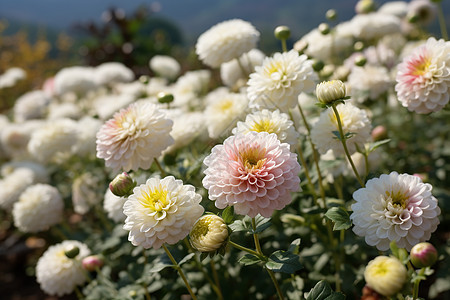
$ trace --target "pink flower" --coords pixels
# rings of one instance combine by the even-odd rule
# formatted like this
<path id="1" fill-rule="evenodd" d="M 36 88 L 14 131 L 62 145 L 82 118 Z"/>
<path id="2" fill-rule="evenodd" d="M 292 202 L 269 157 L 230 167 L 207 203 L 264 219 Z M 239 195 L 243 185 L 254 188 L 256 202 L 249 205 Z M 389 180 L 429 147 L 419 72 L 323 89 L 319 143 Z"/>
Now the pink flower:
<path id="1" fill-rule="evenodd" d="M 396 78 L 397 83 L 395 89 L 399 100 L 403 106 L 408 108 L 408 110 L 423 114 L 439 111 L 449 102 L 450 80 L 450 43 L 443 40 L 438 41 L 434 38 L 429 38 L 426 43 L 416 49 L 398 65 L 398 72 Z"/>
<path id="2" fill-rule="evenodd" d="M 209 199 L 214 200 L 217 208 L 222 209 L 228 206 L 234 206 L 236 213 L 253 217 L 259 214 L 265 217 L 270 217 L 274 210 L 281 209 L 291 202 L 290 192 L 298 191 L 300 180 L 298 176 L 300 169 L 296 154 L 290 152 L 289 144 L 280 142 L 275 134 L 270 134 L 266 132 L 252 132 L 241 134 L 227 138 L 222 145 L 216 145 L 209 156 L 205 158 L 204 163 L 208 168 L 204 171 L 206 175 L 202 182 L 204 186 L 209 192 Z"/>

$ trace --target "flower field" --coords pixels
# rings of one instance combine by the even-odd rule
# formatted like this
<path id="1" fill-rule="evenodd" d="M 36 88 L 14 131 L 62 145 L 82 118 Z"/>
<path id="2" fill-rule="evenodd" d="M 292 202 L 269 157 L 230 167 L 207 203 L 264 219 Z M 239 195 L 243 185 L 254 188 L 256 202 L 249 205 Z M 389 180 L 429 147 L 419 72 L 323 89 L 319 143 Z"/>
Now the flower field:
<path id="1" fill-rule="evenodd" d="M 80 64 L 61 67 L 9 103 L 0 113 L 0 268 L 0 293 L 8 299 L 127 299 L 304 299 L 308 300 L 373 299 L 450 299 L 450 45 L 440 0 L 391 1 L 377 7 L 372 0 L 359 0 L 351 20 L 340 21 L 335 10 L 327 10 L 324 22 L 296 41 L 290 37 L 295 28 L 274 25 L 273 32 L 280 49 L 270 54 L 258 48 L 263 36 L 251 22 L 236 18 L 217 23 L 199 36 L 192 50 L 195 60 L 167 54 L 149 55 L 144 76 L 122 61 L 108 61 L 91 65 Z M 27 76 L 27 70 L 15 67 L 0 71 L 0 95 L 13 95 Z M 426 27 L 433 22 L 440 25 L 440 34 L 432 34 Z M 32 291 L 20 298 L 20 284 Z"/>

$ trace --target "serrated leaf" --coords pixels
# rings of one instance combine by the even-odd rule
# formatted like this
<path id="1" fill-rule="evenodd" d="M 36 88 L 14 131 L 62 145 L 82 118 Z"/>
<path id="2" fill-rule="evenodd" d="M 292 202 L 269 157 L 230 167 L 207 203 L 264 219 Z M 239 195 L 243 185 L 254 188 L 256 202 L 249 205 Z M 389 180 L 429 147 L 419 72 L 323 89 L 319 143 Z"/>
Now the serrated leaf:
<path id="1" fill-rule="evenodd" d="M 288 251 L 296 255 L 299 253 L 299 247 L 301 243 L 301 239 L 299 238 L 297 239 L 295 239 L 290 245 L 288 249 Z"/>
<path id="2" fill-rule="evenodd" d="M 307 300 L 324 300 L 329 296 L 331 295 L 333 291 L 332 290 L 330 286 L 326 281 L 322 280 L 321 279 L 313 288 L 309 293 L 306 299 Z"/>
<path id="3" fill-rule="evenodd" d="M 224 209 L 222 213 L 222 217 L 225 223 L 227 224 L 231 224 L 234 218 L 234 207 L 232 206 L 228 206 L 228 207 Z"/>
<path id="4" fill-rule="evenodd" d="M 229 227 L 233 232 L 245 231 L 249 231 L 250 229 L 249 225 L 247 224 L 242 220 L 237 220 L 230 224 Z"/>
<path id="5" fill-rule="evenodd" d="M 302 266 L 299 260 L 299 256 L 288 251 L 278 250 L 270 255 L 269 259 L 266 264 L 267 268 L 275 272 L 281 272 L 285 273 L 292 274 L 301 269 Z"/>
<path id="6" fill-rule="evenodd" d="M 258 257 L 254 255 L 250 254 L 246 254 L 237 261 L 245 266 L 252 265 L 263 261 Z"/>
<path id="7" fill-rule="evenodd" d="M 376 149 L 382 145 L 389 143 L 392 140 L 390 139 L 383 139 L 385 140 L 376 141 L 378 142 L 370 143 L 369 146 L 368 151 L 369 153 L 374 151 Z"/>
<path id="8" fill-rule="evenodd" d="M 349 215 L 347 211 L 342 207 L 331 207 L 325 214 L 326 218 L 327 217 L 334 222 L 334 225 L 333 230 L 344 230 L 350 228 L 352 223 L 351 223 Z"/>
<path id="9" fill-rule="evenodd" d="M 187 255 L 182 259 L 181 258 L 180 262 L 178 262 L 178 265 L 181 265 L 186 262 L 190 260 L 195 254 L 196 253 L 191 253 Z"/>

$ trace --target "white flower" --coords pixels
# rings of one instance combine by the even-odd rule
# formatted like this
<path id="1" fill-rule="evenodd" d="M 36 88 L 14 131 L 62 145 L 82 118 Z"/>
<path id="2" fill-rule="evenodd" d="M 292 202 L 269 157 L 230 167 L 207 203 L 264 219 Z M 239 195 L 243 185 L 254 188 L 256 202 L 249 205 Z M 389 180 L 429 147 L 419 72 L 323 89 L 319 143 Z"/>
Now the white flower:
<path id="1" fill-rule="evenodd" d="M 123 206 L 125 202 L 128 199 L 125 197 L 119 197 L 113 194 L 109 188 L 107 188 L 107 189 L 104 196 L 103 207 L 104 209 L 107 213 L 108 217 L 116 222 L 122 222 L 124 221 L 126 217 L 124 213 L 123 212 Z"/>
<path id="2" fill-rule="evenodd" d="M 96 87 L 95 79 L 95 75 L 94 68 L 88 67 L 75 66 L 61 69 L 54 77 L 54 87 L 56 95 L 62 95 L 68 93 L 74 93 L 78 95 L 83 95 Z"/>
<path id="3" fill-rule="evenodd" d="M 227 92 L 229 91 L 224 88 L 220 88 L 210 93 L 207 97 L 207 105 L 204 114 L 208 133 L 211 138 L 217 138 L 220 136 L 228 136 L 237 123 L 244 115 L 248 105 L 247 95 Z"/>
<path id="4" fill-rule="evenodd" d="M 30 140 L 32 133 L 41 127 L 45 122 L 41 120 L 30 120 L 23 123 L 10 123 L 5 125 L 2 129 L 0 133 L 0 138 L 2 145 L 2 147 L 6 154 L 11 158 L 21 159 L 26 158 L 27 160 L 30 156 L 27 146 Z"/>
<path id="5" fill-rule="evenodd" d="M 244 84 L 247 80 L 249 74 L 254 72 L 254 68 L 261 65 L 266 55 L 261 51 L 257 49 L 251 49 L 248 53 L 244 53 L 238 60 L 232 60 L 228 62 L 224 63 L 220 66 L 220 73 L 222 81 L 225 85 L 231 88 L 235 86 L 235 85 L 239 85 L 239 81 L 245 81 L 241 83 Z"/>
<path id="6" fill-rule="evenodd" d="M 182 180 L 177 180 L 171 175 L 160 180 L 159 178 L 149 178 L 146 183 L 134 188 L 133 193 L 124 204 L 124 213 L 127 217 L 125 221 L 124 229 L 129 230 L 129 240 L 133 245 L 137 246 L 141 245 L 145 248 L 153 248 L 158 249 L 165 243 L 174 244 L 187 236 L 196 220 L 203 214 L 204 209 L 200 204 L 202 197 L 195 192 L 195 188 L 190 185 L 183 185 Z"/>
<path id="7" fill-rule="evenodd" d="M 48 107 L 48 112 L 47 119 L 50 120 L 60 119 L 67 118 L 76 120 L 80 118 L 84 114 L 80 105 L 74 104 L 76 103 L 67 102 L 65 103 L 51 103 Z"/>
<path id="8" fill-rule="evenodd" d="M 260 33 L 248 22 L 238 19 L 233 19 L 216 24 L 207 31 L 200 35 L 196 44 L 196 52 L 202 62 L 211 67 L 218 67 L 222 64 L 236 58 L 256 47 Z"/>
<path id="9" fill-rule="evenodd" d="M 172 128 L 173 121 L 166 119 L 165 114 L 153 104 L 145 102 L 134 103 L 114 114 L 113 118 L 107 121 L 100 129 L 97 134 L 97 157 L 104 159 L 107 167 L 110 167 L 117 171 L 121 170 L 125 171 L 143 169 L 149 169 L 155 158 L 160 156 L 161 152 L 174 143 L 174 139 L 169 134 Z"/>
<path id="10" fill-rule="evenodd" d="M 407 15 L 409 16 L 413 16 L 417 17 L 417 22 L 418 22 L 423 25 L 427 25 L 431 23 L 435 18 L 437 13 L 437 9 L 436 5 L 429 0 L 413 0 L 408 3 L 408 10 Z"/>
<path id="11" fill-rule="evenodd" d="M 355 38 L 366 40 L 370 40 L 382 38 L 385 35 L 397 33 L 401 32 L 401 20 L 397 17 L 391 14 L 375 13 L 370 13 L 368 14 L 358 14 L 349 21 L 349 25 Z"/>
<path id="12" fill-rule="evenodd" d="M 348 77 L 348 81 L 347 83 L 351 91 L 350 96 L 359 102 L 363 102 L 368 99 L 375 100 L 381 95 L 387 91 L 391 88 L 393 84 L 388 72 L 385 67 L 377 66 L 367 64 L 362 67 L 354 67 Z"/>
<path id="13" fill-rule="evenodd" d="M 132 70 L 127 67 L 123 64 L 118 62 L 107 62 L 101 64 L 94 69 L 94 73 L 95 81 L 97 85 L 102 85 L 111 86 L 117 83 L 124 82 L 129 82 L 133 80 L 135 76 Z"/>
<path id="14" fill-rule="evenodd" d="M 173 87 L 174 103 L 173 101 L 174 106 L 182 108 L 189 107 L 195 107 L 199 101 L 200 95 L 205 93 L 208 89 L 208 84 L 210 83 L 211 73 L 209 70 L 197 70 L 195 71 L 187 71 L 184 75 L 179 77 Z"/>
<path id="15" fill-rule="evenodd" d="M 277 53 L 272 57 L 268 57 L 264 59 L 262 66 L 255 67 L 255 72 L 250 75 L 247 92 L 251 107 L 260 108 L 262 107 L 271 109 L 276 108 L 284 111 L 297 105 L 298 97 L 301 92 L 309 92 L 313 90 L 317 79 L 317 75 L 312 68 L 312 61 L 308 60 L 306 55 L 299 55 L 297 51 L 291 50 L 292 51 L 281 53 Z"/>
<path id="16" fill-rule="evenodd" d="M 115 113 L 131 104 L 136 98 L 132 95 L 122 93 L 124 94 L 109 94 L 100 96 L 95 98 L 93 105 L 95 111 L 101 120 L 106 120 L 112 117 Z"/>
<path id="17" fill-rule="evenodd" d="M 78 241 L 71 240 L 67 240 L 60 243 L 49 247 L 39 259 L 36 268 L 36 275 L 37 281 L 44 292 L 50 295 L 54 295 L 61 296 L 65 294 L 70 294 L 74 290 L 76 286 L 84 283 L 87 279 L 81 264 L 82 259 L 90 254 L 90 251 L 86 245 Z M 79 253 L 75 258 L 71 259 L 65 255 L 65 251 L 71 247 L 79 247 Z"/>
<path id="18" fill-rule="evenodd" d="M 50 97 L 49 99 L 43 91 L 37 90 L 26 93 L 16 100 L 13 110 L 14 112 L 14 120 L 17 122 L 22 122 L 26 120 L 33 119 L 39 119 L 44 117 L 46 112 L 47 107 L 50 102 Z"/>
<path id="19" fill-rule="evenodd" d="M 75 178 L 72 184 L 72 201 L 75 212 L 81 214 L 85 214 L 89 211 L 91 207 L 100 202 L 101 196 L 99 192 L 98 188 L 101 184 L 101 177 L 97 174 L 86 172 Z"/>
<path id="20" fill-rule="evenodd" d="M 378 178 L 374 178 L 367 181 L 366 187 L 353 192 L 353 197 L 356 202 L 351 206 L 353 211 L 350 217 L 354 224 L 353 231 L 359 236 L 365 237 L 365 241 L 371 246 L 375 246 L 382 251 L 388 250 L 391 241 L 396 241 L 399 248 L 405 248 L 408 252 L 416 244 L 430 239 L 431 233 L 435 231 L 439 222 L 440 209 L 436 198 L 431 194 L 432 186 L 423 182 L 419 177 L 395 172 L 384 174 Z"/>
<path id="21" fill-rule="evenodd" d="M 220 248 L 228 238 L 228 227 L 222 218 L 216 215 L 209 214 L 203 216 L 197 220 L 193 226 L 191 231 L 189 235 L 191 245 L 197 250 L 203 252 L 211 252 L 216 250 Z"/>
<path id="22" fill-rule="evenodd" d="M 329 104 L 337 100 L 341 100 L 346 97 L 346 86 L 342 81 L 338 80 L 333 80 L 329 81 L 324 81 L 316 85 L 316 93 L 317 99 L 320 103 L 325 104 Z"/>
<path id="23" fill-rule="evenodd" d="M 77 141 L 78 132 L 77 123 L 70 119 L 61 119 L 50 122 L 50 121 L 32 133 L 28 146 L 28 151 L 33 157 L 42 162 L 47 162 L 54 159 L 55 154 L 70 152 L 71 148 Z"/>
<path id="24" fill-rule="evenodd" d="M 296 130 L 293 123 L 290 119 L 288 115 L 277 110 L 272 112 L 266 109 L 261 110 L 254 113 L 247 115 L 245 122 L 238 122 L 237 127 L 232 130 L 233 135 L 244 134 L 251 131 L 262 132 L 275 133 L 280 141 L 287 143 L 291 145 L 296 145 L 298 142 L 299 134 Z"/>
<path id="25" fill-rule="evenodd" d="M 356 151 L 356 144 L 362 149 L 365 142 L 370 138 L 371 126 L 370 122 L 365 111 L 356 107 L 347 101 L 345 104 L 340 104 L 336 106 L 338 112 L 340 116 L 344 134 L 350 133 L 350 137 L 346 140 L 348 149 L 351 155 Z M 311 139 L 316 146 L 320 154 L 325 154 L 329 149 L 333 150 L 334 154 L 339 157 L 344 155 L 344 149 L 341 142 L 333 132 L 339 131 L 336 117 L 332 109 L 328 108 L 321 113 L 318 121 L 312 126 L 311 133 Z"/>
<path id="26" fill-rule="evenodd" d="M 37 184 L 29 187 L 21 194 L 18 201 L 14 204 L 12 212 L 15 226 L 24 233 L 33 233 L 46 230 L 51 226 L 60 222 L 62 218 L 64 206 L 63 200 L 58 190 L 54 187 L 47 184 Z"/>
<path id="27" fill-rule="evenodd" d="M 391 1 L 381 5 L 377 12 L 383 14 L 390 14 L 396 16 L 400 18 L 404 18 L 406 16 L 408 9 L 408 2 L 404 1 Z"/>
<path id="28" fill-rule="evenodd" d="M 171 152 L 183 147 L 187 145 L 194 140 L 198 136 L 206 133 L 205 116 L 202 112 L 183 112 L 179 110 L 171 110 L 167 112 L 169 117 L 174 121 L 173 127 L 170 133 L 174 140 L 174 144 L 168 148 L 165 152 Z"/>
<path id="29" fill-rule="evenodd" d="M 96 134 L 99 130 L 102 124 L 100 120 L 90 117 L 86 116 L 81 119 L 77 122 L 78 126 L 78 134 L 76 142 L 72 147 L 72 153 L 81 156 L 95 156 L 96 152 Z"/>
<path id="30" fill-rule="evenodd" d="M 24 70 L 20 68 L 16 67 L 14 67 L 9 69 L 4 73 L 0 75 L 0 89 L 1 89 L 9 87 L 13 87 L 17 82 L 26 78 L 26 74 Z"/>
<path id="31" fill-rule="evenodd" d="M 165 55 L 156 55 L 151 58 L 149 65 L 153 72 L 154 72 L 159 76 L 169 79 L 174 79 L 179 73 L 181 68 L 179 63 L 173 57 Z"/>

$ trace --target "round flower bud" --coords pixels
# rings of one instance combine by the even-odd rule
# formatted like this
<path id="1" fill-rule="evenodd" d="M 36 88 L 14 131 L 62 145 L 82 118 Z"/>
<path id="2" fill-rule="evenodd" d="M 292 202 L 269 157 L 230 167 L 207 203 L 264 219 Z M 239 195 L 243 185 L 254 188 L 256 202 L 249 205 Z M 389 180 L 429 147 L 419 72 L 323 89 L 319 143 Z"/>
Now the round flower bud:
<path id="1" fill-rule="evenodd" d="M 337 14 L 336 10 L 332 9 L 329 9 L 326 13 L 326 18 L 329 20 L 335 20 L 337 18 Z"/>
<path id="2" fill-rule="evenodd" d="M 356 5 L 355 9 L 356 13 L 361 14 L 366 14 L 375 11 L 376 7 L 375 2 L 372 0 L 360 0 Z"/>
<path id="3" fill-rule="evenodd" d="M 326 81 L 319 83 L 316 87 L 316 95 L 320 103 L 325 104 L 329 104 L 337 100 L 340 100 L 346 97 L 346 86 L 342 81 L 338 80 L 334 80 L 330 81 Z"/>
<path id="4" fill-rule="evenodd" d="M 417 244 L 411 249 L 410 256 L 412 264 L 417 268 L 422 268 L 431 266 L 437 261 L 438 255 L 436 248 L 431 244 L 427 242 L 423 242 L 418 244 Z"/>
<path id="5" fill-rule="evenodd" d="M 103 260 L 100 256 L 96 255 L 92 255 L 85 257 L 82 261 L 82 265 L 84 269 L 90 272 L 94 271 L 99 268 L 100 268 L 104 265 L 104 261 Z"/>
<path id="6" fill-rule="evenodd" d="M 222 218 L 216 215 L 204 215 L 196 221 L 191 230 L 190 235 L 190 241 L 192 246 L 199 251 L 204 252 L 211 252 L 219 249 L 224 243 L 228 237 L 228 228 L 226 224 Z"/>
<path id="7" fill-rule="evenodd" d="M 280 40 L 287 40 L 290 36 L 291 32 L 289 27 L 285 26 L 277 26 L 274 32 L 275 37 Z"/>
<path id="8" fill-rule="evenodd" d="M 383 296 L 390 297 L 399 292 L 402 288 L 407 279 L 407 269 L 397 258 L 384 256 L 379 256 L 369 262 L 364 271 L 364 277 L 368 286 Z"/>
<path id="9" fill-rule="evenodd" d="M 161 103 L 169 103 L 173 102 L 174 98 L 174 96 L 172 94 L 164 92 L 161 92 L 157 94 L 158 102 Z"/>
<path id="10" fill-rule="evenodd" d="M 388 136 L 386 127 L 382 125 L 378 125 L 372 130 L 371 134 L 373 141 L 379 141 L 387 138 L 387 136 Z"/>
<path id="11" fill-rule="evenodd" d="M 363 50 L 365 46 L 363 42 L 362 41 L 359 41 L 355 42 L 355 43 L 353 47 L 355 51 L 361 51 Z"/>
<path id="12" fill-rule="evenodd" d="M 312 67 L 314 70 L 314 71 L 318 72 L 322 70 L 324 66 L 324 62 L 320 60 L 315 60 L 312 65 Z"/>
<path id="13" fill-rule="evenodd" d="M 357 55 L 354 62 L 356 63 L 354 64 L 361 67 L 364 66 L 366 64 L 367 60 L 365 56 L 361 54 L 362 55 Z"/>
<path id="14" fill-rule="evenodd" d="M 123 172 L 115 177 L 111 182 L 109 185 L 111 192 L 115 195 L 119 197 L 125 197 L 129 196 L 132 192 L 137 183 L 133 180 L 129 174 L 125 172 Z"/>
<path id="15" fill-rule="evenodd" d="M 318 27 L 319 32 L 323 34 L 324 35 L 328 34 L 330 32 L 330 28 L 328 24 L 324 23 L 321 23 Z"/>
<path id="16" fill-rule="evenodd" d="M 294 49 L 295 50 L 299 52 L 299 54 L 305 53 L 303 52 L 308 48 L 308 44 L 307 42 L 303 40 L 300 40 L 296 42 L 293 47 Z"/>
<path id="17" fill-rule="evenodd" d="M 149 76 L 145 75 L 141 75 L 139 78 L 139 81 L 144 84 L 148 84 L 150 79 Z"/>
<path id="18" fill-rule="evenodd" d="M 417 14 L 413 13 L 409 14 L 408 13 L 407 18 L 408 22 L 412 24 L 417 23 L 419 20 L 419 16 Z"/>
<path id="19" fill-rule="evenodd" d="M 64 252 L 65 256 L 68 258 L 72 259 L 76 257 L 80 252 L 80 248 L 74 245 L 70 245 L 68 246 L 67 246 Z"/>

